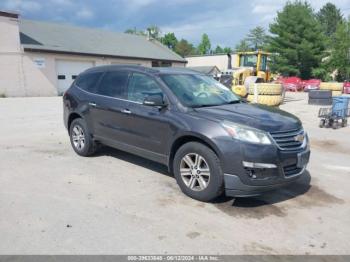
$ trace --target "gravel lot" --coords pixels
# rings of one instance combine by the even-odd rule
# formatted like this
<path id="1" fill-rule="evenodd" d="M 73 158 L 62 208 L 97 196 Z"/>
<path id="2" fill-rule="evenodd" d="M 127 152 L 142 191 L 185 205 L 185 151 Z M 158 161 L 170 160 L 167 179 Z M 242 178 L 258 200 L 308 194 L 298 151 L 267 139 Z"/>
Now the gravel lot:
<path id="1" fill-rule="evenodd" d="M 244 199 L 220 198 L 217 203 L 205 204 L 191 199 L 183 195 L 178 188 L 175 179 L 168 174 L 166 168 L 153 162 L 112 149 L 104 149 L 95 157 L 83 158 L 76 155 L 71 148 L 66 130 L 63 125 L 61 98 L 12 98 L 0 99 L 0 237 L 0 254 L 290 254 L 350 254 L 350 127 L 337 130 L 318 128 L 317 106 L 308 106 L 305 94 L 288 94 L 286 104 L 281 108 L 300 116 L 311 139 L 312 155 L 307 178 L 287 188 L 254 198 Z"/>

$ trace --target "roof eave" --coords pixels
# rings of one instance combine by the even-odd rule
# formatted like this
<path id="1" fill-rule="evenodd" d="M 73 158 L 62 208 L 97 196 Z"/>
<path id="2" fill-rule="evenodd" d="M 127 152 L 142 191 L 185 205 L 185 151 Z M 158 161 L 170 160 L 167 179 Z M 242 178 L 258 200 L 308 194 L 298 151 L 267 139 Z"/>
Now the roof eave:
<path id="1" fill-rule="evenodd" d="M 19 17 L 19 13 L 15 11 L 1 10 L 0 8 L 0 16 L 11 18 L 18 19 Z"/>
<path id="2" fill-rule="evenodd" d="M 31 52 L 49 53 L 53 54 L 54 53 L 59 54 L 78 55 L 95 57 L 116 58 L 126 59 L 143 60 L 161 61 L 166 62 L 173 62 L 184 63 L 184 64 L 188 63 L 185 59 L 181 60 L 171 59 L 166 59 L 150 57 L 141 57 L 123 56 L 119 55 L 103 54 L 88 53 L 69 51 L 65 51 L 46 49 L 38 48 L 26 47 L 24 44 L 23 47 L 24 51 Z"/>

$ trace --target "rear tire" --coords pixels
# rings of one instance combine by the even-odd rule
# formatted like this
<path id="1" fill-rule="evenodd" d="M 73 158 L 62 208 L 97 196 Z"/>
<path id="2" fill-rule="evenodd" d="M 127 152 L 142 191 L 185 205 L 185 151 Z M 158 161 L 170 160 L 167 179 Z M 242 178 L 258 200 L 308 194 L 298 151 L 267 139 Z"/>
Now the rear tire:
<path id="1" fill-rule="evenodd" d="M 282 96 L 280 95 L 258 95 L 258 99 L 257 103 L 260 104 L 262 104 L 270 106 L 276 106 L 280 105 L 283 101 L 282 100 Z M 248 95 L 247 99 L 249 103 L 250 102 L 253 103 L 255 99 L 254 100 L 254 95 Z"/>
<path id="2" fill-rule="evenodd" d="M 283 88 L 281 84 L 263 83 L 258 83 L 256 84 L 251 84 L 249 87 L 249 93 L 250 95 L 254 95 L 254 85 L 257 85 L 257 91 L 259 95 L 281 95 L 283 90 Z"/>
<path id="3" fill-rule="evenodd" d="M 89 156 L 93 155 L 96 151 L 97 150 L 97 146 L 96 142 L 92 139 L 91 135 L 84 120 L 80 118 L 73 120 L 73 122 L 71 123 L 69 132 L 71 144 L 74 150 L 78 155 L 86 157 Z"/>
<path id="4" fill-rule="evenodd" d="M 173 171 L 178 184 L 183 193 L 194 199 L 205 202 L 210 202 L 222 194 L 224 190 L 224 176 L 218 156 L 209 147 L 197 142 L 189 142 L 180 147 L 176 153 L 174 158 Z"/>
<path id="5" fill-rule="evenodd" d="M 343 83 L 333 82 L 321 82 L 320 85 L 320 89 L 323 90 L 342 91 L 343 89 Z"/>

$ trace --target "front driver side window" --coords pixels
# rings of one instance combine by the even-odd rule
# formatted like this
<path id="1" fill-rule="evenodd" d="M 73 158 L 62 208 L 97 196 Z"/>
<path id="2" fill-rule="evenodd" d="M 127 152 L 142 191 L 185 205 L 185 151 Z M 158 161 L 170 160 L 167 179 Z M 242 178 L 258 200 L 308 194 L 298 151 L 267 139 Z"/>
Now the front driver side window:
<path id="1" fill-rule="evenodd" d="M 129 81 L 128 92 L 128 100 L 135 102 L 142 103 L 147 96 L 157 94 L 163 96 L 163 93 L 157 82 L 152 78 L 146 75 L 138 73 L 134 73 Z"/>

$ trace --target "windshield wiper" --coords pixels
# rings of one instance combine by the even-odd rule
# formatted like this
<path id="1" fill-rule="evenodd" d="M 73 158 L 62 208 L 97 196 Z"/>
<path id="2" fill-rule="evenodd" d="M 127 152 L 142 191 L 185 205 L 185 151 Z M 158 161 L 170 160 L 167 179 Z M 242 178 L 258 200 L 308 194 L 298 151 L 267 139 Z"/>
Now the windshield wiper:
<path id="1" fill-rule="evenodd" d="M 237 104 L 242 102 L 239 100 L 232 100 L 234 101 L 227 102 L 220 104 L 219 104 L 215 106 L 220 106 L 232 104 Z"/>
<path id="2" fill-rule="evenodd" d="M 241 100 L 232 100 L 234 101 L 227 102 L 220 104 L 202 104 L 191 106 L 192 108 L 196 108 L 211 107 L 221 106 L 223 105 L 234 104 L 241 103 Z"/>
<path id="3" fill-rule="evenodd" d="M 198 108 L 209 107 L 220 106 L 220 104 L 202 104 L 198 105 L 190 106 L 193 108 Z"/>
<path id="4" fill-rule="evenodd" d="M 241 100 L 235 100 L 231 101 L 227 103 L 224 104 L 236 104 L 241 102 Z"/>

